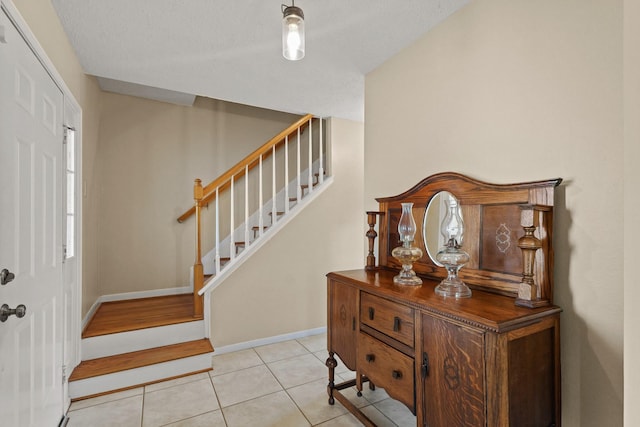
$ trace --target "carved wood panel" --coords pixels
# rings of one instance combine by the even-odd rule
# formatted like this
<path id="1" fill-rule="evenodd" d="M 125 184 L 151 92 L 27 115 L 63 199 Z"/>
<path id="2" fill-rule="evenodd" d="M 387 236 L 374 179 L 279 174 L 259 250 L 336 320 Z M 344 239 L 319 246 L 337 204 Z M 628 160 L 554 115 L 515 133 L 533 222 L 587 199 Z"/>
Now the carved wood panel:
<path id="1" fill-rule="evenodd" d="M 422 319 L 423 331 L 423 353 L 427 355 L 429 368 L 424 381 L 425 414 L 428 426 L 453 427 L 485 426 L 484 337 L 482 332 L 458 325 L 423 313 Z"/>
<path id="2" fill-rule="evenodd" d="M 351 286 L 331 281 L 329 281 L 328 297 L 329 350 L 335 352 L 350 370 L 355 370 L 356 366 L 356 341 L 358 333 L 358 290 Z"/>

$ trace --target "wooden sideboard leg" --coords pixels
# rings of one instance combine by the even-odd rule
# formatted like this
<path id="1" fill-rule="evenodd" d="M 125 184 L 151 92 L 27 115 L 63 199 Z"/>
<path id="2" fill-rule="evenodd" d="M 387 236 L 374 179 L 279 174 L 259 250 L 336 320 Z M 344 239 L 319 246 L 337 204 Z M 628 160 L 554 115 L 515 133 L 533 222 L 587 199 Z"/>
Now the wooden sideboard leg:
<path id="1" fill-rule="evenodd" d="M 333 394 L 333 391 L 335 387 L 334 377 L 335 369 L 337 365 L 337 361 L 334 357 L 334 353 L 329 351 L 329 356 L 325 364 L 329 370 L 329 382 L 327 388 L 327 392 L 329 396 L 328 403 L 333 406 L 335 402 Z"/>

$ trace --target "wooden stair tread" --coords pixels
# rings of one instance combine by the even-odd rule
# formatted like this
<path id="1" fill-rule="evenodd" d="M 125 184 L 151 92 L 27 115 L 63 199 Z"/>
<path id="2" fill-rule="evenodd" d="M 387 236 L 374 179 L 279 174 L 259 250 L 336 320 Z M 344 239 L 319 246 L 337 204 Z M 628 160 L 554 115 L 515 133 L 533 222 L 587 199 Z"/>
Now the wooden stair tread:
<path id="1" fill-rule="evenodd" d="M 116 333 L 194 321 L 203 319 L 193 316 L 193 293 L 167 296 L 117 301 L 103 302 L 98 308 L 82 333 L 82 338 L 86 338 Z"/>
<path id="2" fill-rule="evenodd" d="M 203 339 L 133 352 L 89 360 L 81 362 L 73 371 L 68 381 L 75 381 L 113 373 L 147 366 L 179 359 L 213 352 L 213 347 L 207 338 Z"/>

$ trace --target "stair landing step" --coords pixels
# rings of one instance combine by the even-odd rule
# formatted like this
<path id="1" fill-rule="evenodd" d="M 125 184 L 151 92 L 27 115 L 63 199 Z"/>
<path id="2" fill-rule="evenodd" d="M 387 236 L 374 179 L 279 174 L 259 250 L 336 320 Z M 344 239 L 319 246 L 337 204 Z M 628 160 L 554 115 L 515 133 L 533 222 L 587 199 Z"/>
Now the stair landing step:
<path id="1" fill-rule="evenodd" d="M 116 333 L 193 321 L 202 320 L 202 317 L 193 317 L 193 293 L 146 298 L 104 302 L 99 306 L 92 318 L 82 333 L 82 338 L 86 338 Z"/>
<path id="2" fill-rule="evenodd" d="M 213 347 L 208 339 L 203 339 L 128 353 L 83 361 L 75 368 L 68 381 L 75 381 L 142 367 L 174 360 L 199 355 L 214 352 Z"/>

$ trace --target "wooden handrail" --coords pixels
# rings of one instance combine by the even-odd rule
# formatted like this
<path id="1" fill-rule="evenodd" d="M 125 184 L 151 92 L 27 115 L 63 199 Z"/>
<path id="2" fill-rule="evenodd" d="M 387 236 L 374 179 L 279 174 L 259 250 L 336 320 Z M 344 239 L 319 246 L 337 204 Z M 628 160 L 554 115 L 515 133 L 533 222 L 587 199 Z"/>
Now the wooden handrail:
<path id="1" fill-rule="evenodd" d="M 223 174 L 210 183 L 203 187 L 203 196 L 200 207 L 207 206 L 210 201 L 214 199 L 216 194 L 215 190 L 219 187 L 219 191 L 227 188 L 232 177 L 240 176 L 244 175 L 246 171 L 253 169 L 259 162 L 260 155 L 264 159 L 269 157 L 273 146 L 284 142 L 285 138 L 297 132 L 298 128 L 303 129 L 314 116 L 310 114 L 307 114 L 279 133 L 253 152 L 247 156 Z M 196 206 L 194 205 L 180 216 L 177 221 L 182 223 L 196 212 Z"/>

